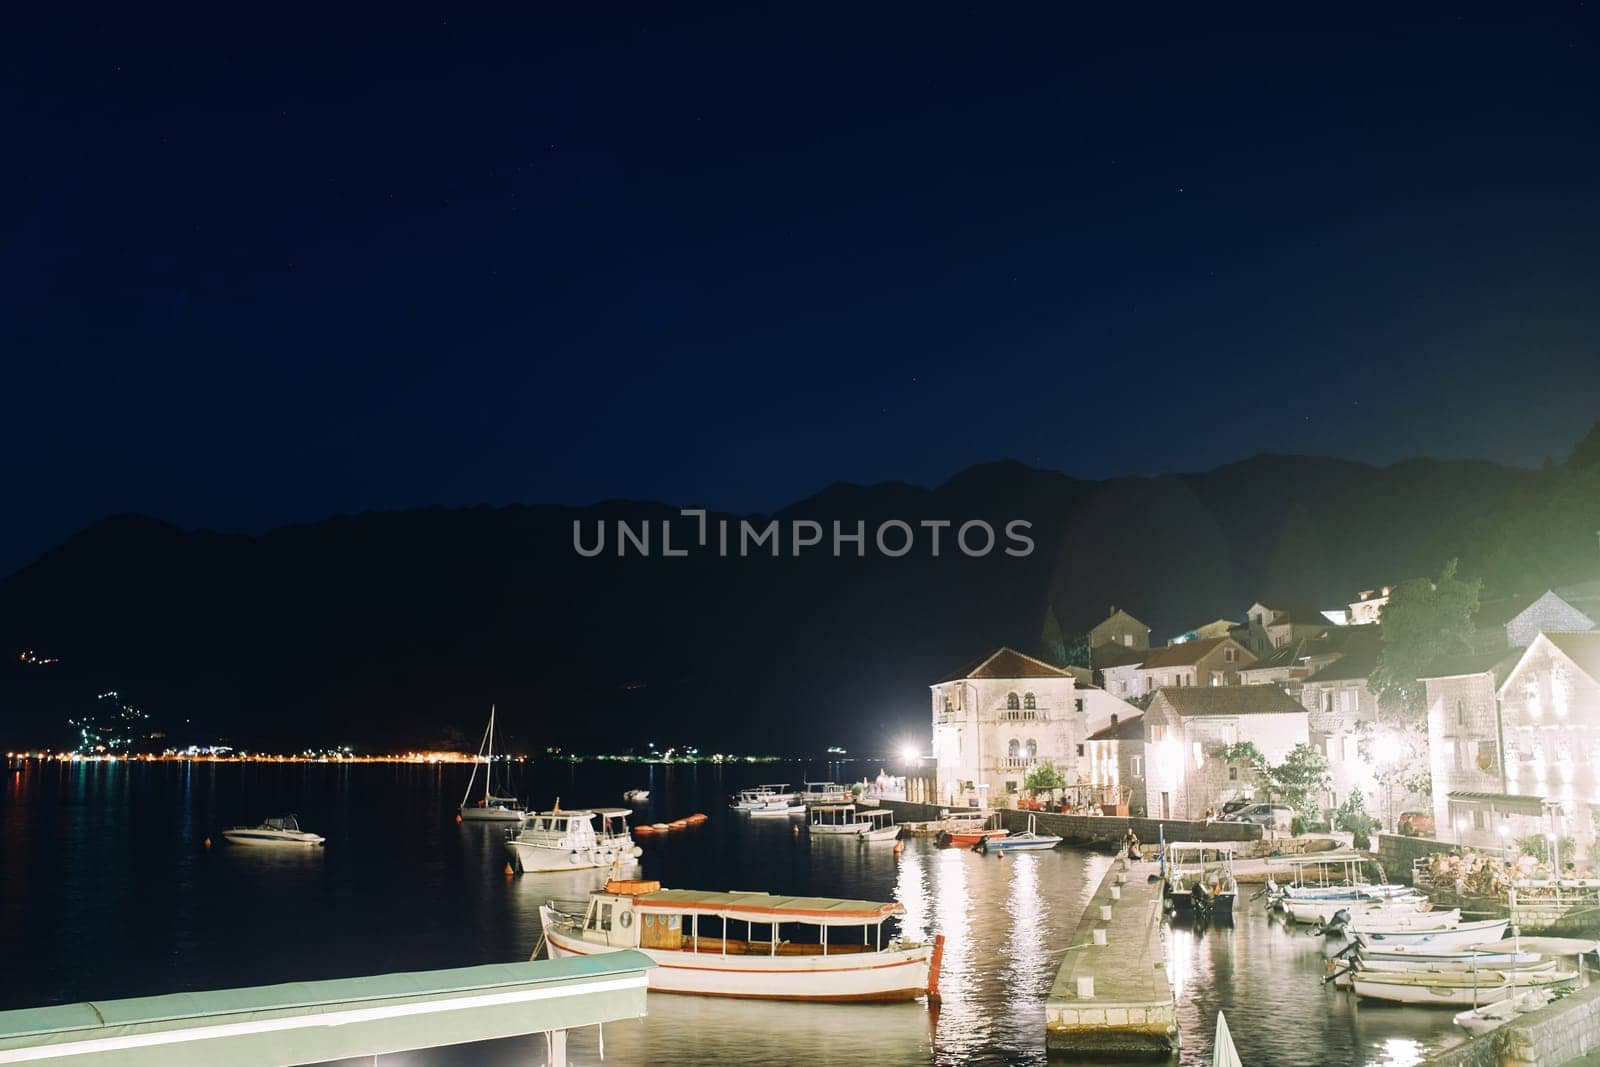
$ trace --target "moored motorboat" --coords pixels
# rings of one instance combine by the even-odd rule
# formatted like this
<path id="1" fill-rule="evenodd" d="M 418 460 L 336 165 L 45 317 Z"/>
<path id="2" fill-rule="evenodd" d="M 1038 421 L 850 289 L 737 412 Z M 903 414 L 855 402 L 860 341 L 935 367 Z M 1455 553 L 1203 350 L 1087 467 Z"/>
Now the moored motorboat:
<path id="1" fill-rule="evenodd" d="M 809 807 L 808 828 L 813 835 L 826 836 L 854 836 L 863 833 L 865 825 L 856 819 L 856 810 L 853 804 L 829 804 Z"/>
<path id="2" fill-rule="evenodd" d="M 1353 918 L 1376 919 L 1385 916 L 1400 916 L 1429 911 L 1432 903 L 1425 896 L 1415 894 L 1406 896 L 1394 896 L 1381 901 L 1372 899 L 1311 899 L 1285 898 L 1282 902 L 1284 910 L 1294 922 L 1318 925 L 1329 924 L 1340 911 L 1348 912 Z"/>
<path id="3" fill-rule="evenodd" d="M 1010 835 L 1007 830 L 998 826 L 998 814 L 983 812 L 954 813 L 946 818 L 946 828 L 936 836 L 936 844 L 943 847 L 971 847 L 987 837 L 1004 837 Z"/>
<path id="4" fill-rule="evenodd" d="M 1494 971 L 1464 972 L 1429 972 L 1409 974 L 1359 972 L 1352 976 L 1352 984 L 1357 996 L 1408 1004 L 1452 1006 L 1475 1006 L 1507 999 L 1529 989 L 1551 989 L 1572 984 L 1578 980 L 1578 972 L 1569 970 L 1552 970 L 1544 973 L 1525 974 Z"/>
<path id="5" fill-rule="evenodd" d="M 564 871 L 634 864 L 642 851 L 627 832 L 625 820 L 629 813 L 624 809 L 562 811 L 557 810 L 530 815 L 520 832 L 506 840 L 506 848 L 517 870 L 527 873 Z M 598 835 L 593 824 L 597 816 L 605 817 Z"/>
<path id="6" fill-rule="evenodd" d="M 1237 842 L 1170 842 L 1165 845 L 1162 855 L 1162 867 L 1166 878 L 1165 895 L 1176 913 L 1231 914 L 1237 893 L 1237 884 L 1233 864 Z M 1215 859 L 1207 859 L 1208 853 L 1215 853 Z"/>
<path id="7" fill-rule="evenodd" d="M 625 791 L 623 797 L 626 802 L 635 803 L 641 803 L 647 801 L 650 795 L 650 790 L 636 788 Z"/>
<path id="8" fill-rule="evenodd" d="M 1384 946 L 1395 944 L 1426 945 L 1437 947 L 1459 946 L 1502 938 L 1509 924 L 1508 918 L 1459 924 L 1454 927 L 1439 929 L 1421 929 L 1355 930 L 1355 937 L 1366 944 Z"/>
<path id="9" fill-rule="evenodd" d="M 864 828 L 858 835 L 863 842 L 878 842 L 893 841 L 899 838 L 900 828 L 896 825 L 893 811 L 874 809 L 866 811 L 858 812 L 858 820 Z"/>
<path id="10" fill-rule="evenodd" d="M 1015 835 L 987 836 L 981 839 L 974 847 L 986 853 L 998 854 L 1011 851 L 1051 850 L 1060 844 L 1063 839 L 1059 836 L 1036 833 L 1036 817 L 1030 813 L 1027 830 Z"/>
<path id="11" fill-rule="evenodd" d="M 223 831 L 223 837 L 234 844 L 254 846 L 319 846 L 324 844 L 326 838 L 300 829 L 296 815 L 290 814 L 266 819 L 259 825 L 252 827 L 234 827 Z"/>
<path id="12" fill-rule="evenodd" d="M 914 1000 L 936 986 L 941 937 L 931 944 L 902 941 L 892 934 L 885 940 L 885 923 L 905 913 L 901 904 L 811 897 L 795 898 L 765 894 L 660 889 L 658 882 L 609 883 L 604 891 L 591 894 L 583 914 L 565 914 L 546 904 L 539 911 L 551 958 L 592 955 L 631 949 L 642 951 L 657 964 L 647 973 L 651 991 L 761 999 L 856 1002 L 888 1002 Z"/>
<path id="13" fill-rule="evenodd" d="M 805 813 L 806 809 L 805 804 L 796 804 L 780 799 L 750 810 L 749 815 L 753 818 L 785 818 L 792 815 Z"/>

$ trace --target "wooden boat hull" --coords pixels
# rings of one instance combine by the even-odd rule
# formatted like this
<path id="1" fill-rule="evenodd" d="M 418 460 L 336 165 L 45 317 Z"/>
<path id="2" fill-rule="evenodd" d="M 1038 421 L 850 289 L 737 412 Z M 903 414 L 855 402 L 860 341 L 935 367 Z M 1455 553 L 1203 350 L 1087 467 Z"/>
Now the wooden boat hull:
<path id="1" fill-rule="evenodd" d="M 1454 928 L 1431 930 L 1412 930 L 1356 931 L 1356 937 L 1366 944 L 1376 947 L 1386 947 L 1397 944 L 1425 946 L 1440 948 L 1489 942 L 1501 939 L 1509 925 L 1509 920 L 1490 920 L 1460 925 Z"/>
<path id="2" fill-rule="evenodd" d="M 1480 975 L 1476 982 L 1469 976 L 1429 975 L 1425 977 L 1400 975 L 1354 975 L 1352 984 L 1359 997 L 1414 1005 L 1467 1006 L 1496 1003 L 1535 988 L 1551 988 L 1577 981 L 1577 972 L 1565 971 L 1545 974 L 1518 974 L 1512 981 L 1501 975 Z"/>
<path id="3" fill-rule="evenodd" d="M 989 839 L 1009 836 L 1009 831 L 1002 829 L 991 830 L 947 832 L 944 836 L 944 842 L 951 847 L 970 847 L 981 841 L 985 841 Z"/>
<path id="4" fill-rule="evenodd" d="M 914 1000 L 928 992 L 932 946 L 922 945 L 895 950 L 830 955 L 769 956 L 758 954 L 701 953 L 645 948 L 639 948 L 658 964 L 647 973 L 651 992 L 753 999 L 850 1003 L 888 1003 Z M 551 958 L 595 955 L 621 950 L 590 942 L 561 931 L 547 907 L 540 910 Z"/>

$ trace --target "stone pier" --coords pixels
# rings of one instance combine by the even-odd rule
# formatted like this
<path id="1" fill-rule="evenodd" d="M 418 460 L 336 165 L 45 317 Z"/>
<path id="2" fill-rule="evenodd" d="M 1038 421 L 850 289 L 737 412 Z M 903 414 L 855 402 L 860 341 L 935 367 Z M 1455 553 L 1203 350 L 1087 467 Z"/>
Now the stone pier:
<path id="1" fill-rule="evenodd" d="M 1162 884 L 1148 878 L 1158 870 L 1155 863 L 1130 863 L 1120 858 L 1114 862 L 1080 920 L 1046 1003 L 1046 1043 L 1048 1055 L 1065 1059 L 1168 1058 L 1177 1050 L 1179 1040 L 1174 997 L 1165 968 L 1166 954 L 1162 924 Z"/>

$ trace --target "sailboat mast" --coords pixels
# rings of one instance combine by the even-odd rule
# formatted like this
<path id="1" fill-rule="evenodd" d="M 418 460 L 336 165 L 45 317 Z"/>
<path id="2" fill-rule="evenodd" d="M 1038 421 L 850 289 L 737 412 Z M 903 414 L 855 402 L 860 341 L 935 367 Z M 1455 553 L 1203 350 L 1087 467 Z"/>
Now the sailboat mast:
<path id="1" fill-rule="evenodd" d="M 485 807 L 488 807 L 491 795 L 494 723 L 495 715 L 495 705 L 492 704 L 487 736 L 488 763 L 486 767 L 485 798 Z"/>

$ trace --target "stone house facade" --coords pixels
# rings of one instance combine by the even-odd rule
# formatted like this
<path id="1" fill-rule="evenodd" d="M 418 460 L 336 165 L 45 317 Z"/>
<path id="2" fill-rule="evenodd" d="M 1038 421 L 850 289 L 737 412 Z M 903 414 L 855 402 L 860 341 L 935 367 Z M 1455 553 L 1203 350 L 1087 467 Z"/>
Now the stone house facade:
<path id="1" fill-rule="evenodd" d="M 1150 647 L 1149 634 L 1151 629 L 1125 610 L 1113 607 L 1105 620 L 1089 630 L 1088 639 L 1091 650 L 1107 645 L 1114 645 L 1137 650 L 1144 650 Z"/>
<path id="2" fill-rule="evenodd" d="M 1005 797 L 1021 792 L 1030 769 L 1050 763 L 1069 781 L 1077 779 L 1088 699 L 1079 694 L 1073 674 L 1008 648 L 997 649 L 930 686 L 936 784 L 939 804 L 965 804 L 973 801 L 1002 804 Z"/>
<path id="3" fill-rule="evenodd" d="M 1502 836 L 1508 807 L 1527 808 L 1526 803 L 1494 802 L 1494 798 L 1509 797 L 1501 751 L 1498 685 L 1519 657 L 1498 652 L 1447 657 L 1431 665 L 1422 681 L 1425 685 L 1435 833 L 1438 838 L 1480 848 L 1501 848 L 1513 834 L 1509 826 Z"/>
<path id="4" fill-rule="evenodd" d="M 1318 636 L 1327 632 L 1333 624 L 1326 619 L 1320 610 L 1308 605 L 1270 605 L 1257 601 L 1247 612 L 1247 631 L 1244 642 L 1257 657 L 1268 655 L 1272 649 L 1280 648 L 1298 639 Z"/>
<path id="5" fill-rule="evenodd" d="M 1242 644 L 1229 636 L 1182 643 L 1151 650 L 1133 672 L 1139 694 L 1147 694 L 1166 686 L 1234 686 L 1240 684 L 1239 669 L 1254 662 L 1256 657 Z"/>
<path id="6" fill-rule="evenodd" d="M 1129 813 L 1137 818 L 1147 815 L 1144 728 L 1142 715 L 1135 708 L 1132 716 L 1111 722 L 1086 736 L 1085 780 L 1093 786 L 1125 789 L 1129 799 Z"/>
<path id="7" fill-rule="evenodd" d="M 1146 804 L 1151 818 L 1202 819 L 1207 808 L 1218 808 L 1227 800 L 1250 793 L 1249 767 L 1221 760 L 1218 750 L 1245 741 L 1253 743 L 1269 763 L 1277 764 L 1298 744 L 1309 742 L 1307 710 L 1276 686 L 1170 687 L 1157 689 L 1145 714 Z"/>
<path id="8" fill-rule="evenodd" d="M 1537 597 L 1507 598 L 1483 603 L 1474 619 L 1475 632 L 1470 642 L 1472 651 L 1484 654 L 1528 647 L 1541 631 L 1560 632 L 1587 631 L 1595 628 L 1596 623 L 1588 614 L 1554 591 L 1548 590 Z"/>
<path id="9" fill-rule="evenodd" d="M 1596 838 L 1594 812 L 1600 808 L 1600 631 L 1547 632 L 1537 635 L 1499 685 L 1500 737 L 1506 794 L 1540 798 L 1546 807 L 1550 831 L 1574 837 L 1581 849 L 1586 849 Z"/>

